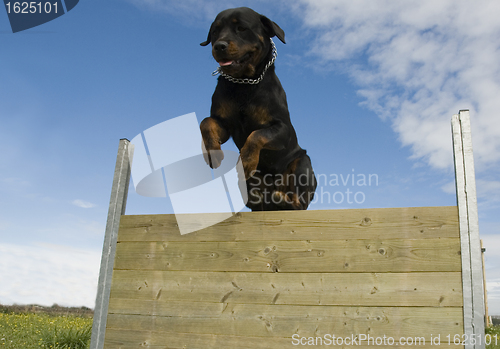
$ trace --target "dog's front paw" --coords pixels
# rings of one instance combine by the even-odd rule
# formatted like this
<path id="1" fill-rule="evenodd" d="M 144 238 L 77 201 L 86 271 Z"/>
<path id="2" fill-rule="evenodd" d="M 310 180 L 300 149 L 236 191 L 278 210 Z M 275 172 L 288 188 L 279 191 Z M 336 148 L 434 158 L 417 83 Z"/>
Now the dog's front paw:
<path id="1" fill-rule="evenodd" d="M 210 167 L 214 169 L 220 167 L 221 163 L 224 158 L 224 154 L 222 150 L 218 149 L 219 150 L 211 150 L 203 153 L 204 158 L 206 162 Z"/>
<path id="2" fill-rule="evenodd" d="M 301 203 L 298 197 L 295 193 L 292 192 L 286 193 L 285 192 L 276 190 L 277 191 L 273 191 L 272 196 L 272 202 L 276 205 L 284 209 L 305 209 Z"/>

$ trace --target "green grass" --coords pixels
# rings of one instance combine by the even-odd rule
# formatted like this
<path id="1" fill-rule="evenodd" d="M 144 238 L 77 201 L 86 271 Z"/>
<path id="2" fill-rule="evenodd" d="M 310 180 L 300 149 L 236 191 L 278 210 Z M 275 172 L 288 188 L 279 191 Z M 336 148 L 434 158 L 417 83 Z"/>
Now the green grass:
<path id="1" fill-rule="evenodd" d="M 85 317 L 65 316 L 53 316 L 46 314 L 20 313 L 0 313 L 0 349 L 38 349 L 42 348 L 47 349 L 84 349 L 89 348 L 91 334 L 92 318 Z"/>
<path id="2" fill-rule="evenodd" d="M 500 349 L 500 326 L 493 326 L 491 327 L 486 329 L 486 334 L 491 336 L 492 342 L 489 346 L 486 346 L 487 349 Z M 496 345 L 495 345 L 494 341 L 497 341 Z"/>

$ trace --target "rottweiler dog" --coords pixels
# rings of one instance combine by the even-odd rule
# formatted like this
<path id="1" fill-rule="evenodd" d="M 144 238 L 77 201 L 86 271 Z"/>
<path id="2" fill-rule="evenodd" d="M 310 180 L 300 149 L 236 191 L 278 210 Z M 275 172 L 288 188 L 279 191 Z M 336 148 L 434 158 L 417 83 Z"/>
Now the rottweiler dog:
<path id="1" fill-rule="evenodd" d="M 204 119 L 200 126 L 206 152 L 204 154 L 206 162 L 213 168 L 217 168 L 223 159 L 222 144 L 232 137 L 239 150 L 248 192 L 247 207 L 255 211 L 306 209 L 313 198 L 317 184 L 309 156 L 298 144 L 296 133 L 291 122 L 285 92 L 275 72 L 274 61 L 277 55 L 275 45 L 271 38 L 276 36 L 281 42 L 285 43 L 285 32 L 274 22 L 249 8 L 241 7 L 223 11 L 219 13 L 212 24 L 206 41 L 199 45 L 206 46 L 211 43 L 213 57 L 220 65 L 218 70 L 220 74 L 212 100 L 210 116 Z"/>

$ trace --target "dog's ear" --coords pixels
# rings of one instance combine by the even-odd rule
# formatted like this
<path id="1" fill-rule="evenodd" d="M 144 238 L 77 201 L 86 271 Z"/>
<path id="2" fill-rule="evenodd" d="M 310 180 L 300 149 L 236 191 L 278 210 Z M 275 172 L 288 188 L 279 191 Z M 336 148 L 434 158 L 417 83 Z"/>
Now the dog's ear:
<path id="1" fill-rule="evenodd" d="M 204 42 L 200 43 L 201 46 L 206 46 L 211 43 L 211 35 L 213 24 L 213 22 L 208 33 L 207 40 Z"/>
<path id="2" fill-rule="evenodd" d="M 285 34 L 284 32 L 277 24 L 266 17 L 261 15 L 261 21 L 264 27 L 270 38 L 274 37 L 274 36 L 278 37 L 278 39 L 284 43 L 286 43 L 285 40 Z"/>

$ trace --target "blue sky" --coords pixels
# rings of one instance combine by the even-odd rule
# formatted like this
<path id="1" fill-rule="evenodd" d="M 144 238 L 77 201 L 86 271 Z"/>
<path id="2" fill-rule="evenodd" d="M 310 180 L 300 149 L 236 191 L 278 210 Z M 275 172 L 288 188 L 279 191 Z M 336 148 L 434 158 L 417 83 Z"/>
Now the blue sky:
<path id="1" fill-rule="evenodd" d="M 29 303 L 93 306 L 113 172 L 119 138 L 132 138 L 146 129 L 173 117 L 195 112 L 199 121 L 209 115 L 210 101 L 217 80 L 210 75 L 217 65 L 208 48 L 200 46 L 215 15 L 226 7 L 249 6 L 278 23 L 285 30 L 287 45 L 275 40 L 278 51 L 276 71 L 286 91 L 292 120 L 302 147 L 308 150 L 316 174 L 334 175 L 375 174 L 379 182 L 370 186 L 351 185 L 323 188 L 331 194 L 348 190 L 363 193 L 363 203 L 318 200 L 309 209 L 430 206 L 456 205 L 450 122 L 459 109 L 470 109 L 476 167 L 481 238 L 487 247 L 486 262 L 490 312 L 500 315 L 500 240 L 499 227 L 500 185 L 499 171 L 500 157 L 500 23 L 497 18 L 500 3 L 491 0 L 476 4 L 465 1 L 326 1 L 314 0 L 252 1 L 82 0 L 70 13 L 43 25 L 12 35 L 5 10 L 0 11 L 0 172 L 0 304 Z M 140 197 L 132 191 L 129 195 L 126 214 L 172 213 L 169 200 Z"/>

